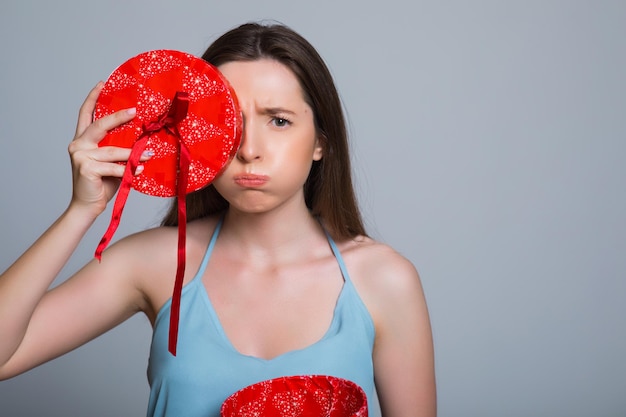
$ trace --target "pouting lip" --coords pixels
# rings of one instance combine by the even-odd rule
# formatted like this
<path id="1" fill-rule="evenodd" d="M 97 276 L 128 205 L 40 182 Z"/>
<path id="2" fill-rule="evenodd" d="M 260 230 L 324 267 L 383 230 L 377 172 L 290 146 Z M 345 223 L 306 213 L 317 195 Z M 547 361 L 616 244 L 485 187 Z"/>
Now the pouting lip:
<path id="1" fill-rule="evenodd" d="M 234 182 L 241 186 L 249 187 L 260 186 L 264 184 L 269 180 L 269 176 L 264 175 L 243 173 L 234 176 Z"/>

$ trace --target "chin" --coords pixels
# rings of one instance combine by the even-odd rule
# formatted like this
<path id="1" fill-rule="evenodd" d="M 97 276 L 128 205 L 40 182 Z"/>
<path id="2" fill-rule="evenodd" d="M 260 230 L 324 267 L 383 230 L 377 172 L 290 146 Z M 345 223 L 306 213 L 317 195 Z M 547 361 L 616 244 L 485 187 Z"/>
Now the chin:
<path id="1" fill-rule="evenodd" d="M 266 203 L 268 202 L 253 202 L 249 201 L 243 202 L 239 201 L 230 202 L 230 209 L 243 214 L 261 214 L 266 213 L 272 210 L 276 206 Z"/>

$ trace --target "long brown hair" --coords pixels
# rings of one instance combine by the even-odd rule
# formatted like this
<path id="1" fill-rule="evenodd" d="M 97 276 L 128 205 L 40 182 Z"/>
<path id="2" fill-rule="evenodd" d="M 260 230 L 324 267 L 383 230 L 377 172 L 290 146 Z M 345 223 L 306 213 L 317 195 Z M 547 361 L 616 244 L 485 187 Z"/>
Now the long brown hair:
<path id="1" fill-rule="evenodd" d="M 225 33 L 209 46 L 202 58 L 216 67 L 231 61 L 251 61 L 263 58 L 276 60 L 290 69 L 300 82 L 305 100 L 313 111 L 315 124 L 322 146 L 322 159 L 314 162 L 304 186 L 305 202 L 312 214 L 319 217 L 333 238 L 343 240 L 366 234 L 353 187 L 346 125 L 340 99 L 328 68 L 313 46 L 300 35 L 284 25 L 276 24 L 267 25 L 256 23 L 247 23 Z M 213 185 L 187 195 L 187 215 L 189 221 L 224 211 L 228 208 L 228 202 L 218 193 Z M 165 227 L 177 225 L 177 207 L 174 201 L 162 223 Z"/>

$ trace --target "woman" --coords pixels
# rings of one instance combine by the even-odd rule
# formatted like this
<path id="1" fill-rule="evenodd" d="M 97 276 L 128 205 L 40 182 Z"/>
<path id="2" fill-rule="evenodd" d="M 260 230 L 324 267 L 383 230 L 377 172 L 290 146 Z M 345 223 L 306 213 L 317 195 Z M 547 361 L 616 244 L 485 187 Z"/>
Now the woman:
<path id="1" fill-rule="evenodd" d="M 182 301 L 177 357 L 167 352 L 167 327 L 177 252 L 176 208 L 171 209 L 162 226 L 126 237 L 107 249 L 103 263 L 92 262 L 53 290 L 48 289 L 94 220 L 101 214 L 117 188 L 130 150 L 97 145 L 107 131 L 134 118 L 134 109 L 123 110 L 93 122 L 91 117 L 102 83 L 91 91 L 80 110 L 75 138 L 69 146 L 73 169 L 74 192 L 66 212 L 0 277 L 0 378 L 9 378 L 63 354 L 96 337 L 140 311 L 146 314 L 154 328 L 149 367 L 151 390 L 148 416 L 218 416 L 221 402 L 233 392 L 255 382 L 284 375 L 325 374 L 350 379 L 364 388 L 371 404 L 375 386 L 384 416 L 434 416 L 436 407 L 432 341 L 427 309 L 417 272 L 411 263 L 392 249 L 366 236 L 352 187 L 345 124 L 338 96 L 328 69 L 311 45 L 287 26 L 247 24 L 224 34 L 210 46 L 202 58 L 218 67 L 235 90 L 244 118 L 242 143 L 234 159 L 212 185 L 188 196 L 187 263 Z"/>

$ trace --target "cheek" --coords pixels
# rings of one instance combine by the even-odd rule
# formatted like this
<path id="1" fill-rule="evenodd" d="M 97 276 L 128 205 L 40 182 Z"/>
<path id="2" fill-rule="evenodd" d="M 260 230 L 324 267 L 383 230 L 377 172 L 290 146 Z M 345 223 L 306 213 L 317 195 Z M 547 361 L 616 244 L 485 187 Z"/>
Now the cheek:
<path id="1" fill-rule="evenodd" d="M 314 150 L 309 143 L 301 143 L 301 146 L 278 146 L 273 150 L 274 166 L 274 170 L 289 172 L 293 175 L 297 175 L 303 172 L 308 175 L 308 171 L 309 171 L 314 158 Z"/>
<path id="2" fill-rule="evenodd" d="M 222 190 L 225 185 L 226 184 L 227 184 L 230 172 L 234 169 L 233 166 L 233 161 L 231 161 L 219 175 L 213 180 L 212 184 L 218 192 L 218 193 L 222 194 Z"/>
<path id="3" fill-rule="evenodd" d="M 297 160 L 308 165 L 313 160 L 318 159 L 318 152 L 321 157 L 321 148 L 314 129 L 307 129 L 292 137 L 283 138 L 269 144 L 267 149 L 269 153 L 282 159 L 284 158 L 288 159 Z"/>

